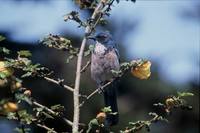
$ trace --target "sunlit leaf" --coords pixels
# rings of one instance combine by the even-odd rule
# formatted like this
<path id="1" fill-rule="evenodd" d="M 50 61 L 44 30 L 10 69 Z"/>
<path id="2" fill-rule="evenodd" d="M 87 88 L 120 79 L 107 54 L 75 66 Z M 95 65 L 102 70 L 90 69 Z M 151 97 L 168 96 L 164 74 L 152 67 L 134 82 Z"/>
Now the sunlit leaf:
<path id="1" fill-rule="evenodd" d="M 6 61 L 0 61 L 0 78 L 5 79 L 3 78 L 10 77 L 12 74 L 13 76 L 14 70 L 14 69 L 10 67 L 8 67 L 8 62 Z"/>
<path id="2" fill-rule="evenodd" d="M 88 129 L 86 133 L 92 133 L 97 132 L 95 131 L 99 128 L 99 124 L 97 119 L 95 119 L 97 118 L 93 119 L 89 122 L 88 127 Z"/>
<path id="3" fill-rule="evenodd" d="M 32 56 L 31 52 L 27 50 L 22 50 L 17 52 L 19 56 L 28 57 Z"/>
<path id="4" fill-rule="evenodd" d="M 75 55 L 71 55 L 67 58 L 66 63 L 69 63 L 71 59 L 72 60 L 74 56 Z"/>
<path id="5" fill-rule="evenodd" d="M 189 92 L 177 92 L 178 96 L 180 97 L 193 96 L 194 96 L 194 94 Z"/>
<path id="6" fill-rule="evenodd" d="M 4 47 L 0 47 L 0 54 L 1 52 L 5 54 L 10 54 L 10 50 Z"/>
<path id="7" fill-rule="evenodd" d="M 20 101 L 24 101 L 31 105 L 32 104 L 32 100 L 27 96 L 23 94 L 19 93 L 16 93 L 15 95 L 16 99 Z"/>
<path id="8" fill-rule="evenodd" d="M 34 116 L 33 115 L 28 113 L 27 110 L 21 110 L 19 111 L 18 112 L 18 113 L 21 119 L 21 121 L 27 124 L 31 124 L 33 120 L 35 120 Z"/>
<path id="9" fill-rule="evenodd" d="M 0 73 L 0 79 L 5 79 L 7 77 L 5 73 L 1 72 Z"/>
<path id="10" fill-rule="evenodd" d="M 88 50 L 84 52 L 84 56 L 88 56 L 91 52 L 92 51 Z"/>
<path id="11" fill-rule="evenodd" d="M 0 35 L 0 41 L 2 41 L 6 39 L 6 38 Z"/>
<path id="12" fill-rule="evenodd" d="M 107 113 L 112 112 L 111 107 L 112 106 L 107 106 L 109 107 L 103 107 L 105 108 L 101 109 L 101 111 Z"/>
<path id="13" fill-rule="evenodd" d="M 30 77 L 32 74 L 32 72 L 27 72 L 21 76 L 21 78 Z"/>

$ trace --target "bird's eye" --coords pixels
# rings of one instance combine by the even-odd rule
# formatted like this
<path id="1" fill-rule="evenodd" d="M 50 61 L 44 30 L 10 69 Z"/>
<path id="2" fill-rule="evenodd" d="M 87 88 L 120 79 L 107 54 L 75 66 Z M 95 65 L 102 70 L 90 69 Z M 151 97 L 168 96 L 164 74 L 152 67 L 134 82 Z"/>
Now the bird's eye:
<path id="1" fill-rule="evenodd" d="M 101 39 L 100 40 L 109 38 L 110 37 L 106 34 L 100 33 L 101 34 L 97 34 L 96 37 L 97 39 Z"/>
<path id="2" fill-rule="evenodd" d="M 107 35 L 103 35 L 103 38 L 107 38 Z"/>
<path id="3" fill-rule="evenodd" d="M 107 38 L 107 36 L 105 35 L 100 35 L 98 36 L 96 37 L 101 39 L 102 38 Z"/>

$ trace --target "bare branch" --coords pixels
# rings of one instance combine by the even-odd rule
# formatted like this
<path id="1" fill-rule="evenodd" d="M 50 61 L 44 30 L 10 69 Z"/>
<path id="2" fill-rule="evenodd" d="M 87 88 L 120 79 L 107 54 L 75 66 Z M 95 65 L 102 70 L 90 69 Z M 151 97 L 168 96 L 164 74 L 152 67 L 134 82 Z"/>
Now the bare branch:
<path id="1" fill-rule="evenodd" d="M 86 65 L 81 69 L 81 73 L 85 72 L 88 67 L 91 63 L 90 59 L 89 61 L 87 61 Z"/>
<path id="2" fill-rule="evenodd" d="M 57 113 L 56 112 L 41 104 L 35 101 L 33 101 L 33 105 L 37 106 L 38 107 L 42 108 L 51 114 L 58 117 Z M 65 118 L 61 117 L 63 120 L 64 122 L 65 120 L 65 123 L 71 126 L 74 124 L 69 120 Z"/>
<path id="3" fill-rule="evenodd" d="M 61 81 L 59 81 L 52 79 L 48 77 L 44 77 L 44 79 L 48 81 L 58 85 L 72 92 L 75 90 L 71 87 L 67 85 L 63 85 Z"/>
<path id="4" fill-rule="evenodd" d="M 43 125 L 39 123 L 35 124 L 39 127 L 40 127 L 47 130 L 48 132 L 53 133 L 58 133 L 52 128 L 50 128 L 45 125 Z"/>
<path id="5" fill-rule="evenodd" d="M 74 97 L 73 96 L 74 100 L 74 112 L 73 123 L 73 127 L 72 131 L 73 133 L 77 133 L 79 128 L 78 126 L 79 120 L 79 115 L 80 111 L 79 106 L 79 96 L 80 80 L 81 73 L 82 59 L 83 55 L 87 39 L 86 37 L 91 33 L 91 27 L 92 26 L 88 25 L 85 30 L 85 36 L 82 41 L 81 47 L 78 55 L 77 64 L 76 76 L 75 80 Z M 105 5 L 105 0 L 101 0 L 100 2 L 95 9 L 91 17 L 91 20 L 94 20 L 99 13 L 101 9 L 103 9 Z"/>
<path id="6" fill-rule="evenodd" d="M 97 93 L 98 93 L 99 89 L 104 89 L 108 86 L 113 82 L 117 79 L 116 78 L 114 79 L 113 79 L 104 85 L 100 88 L 100 87 L 95 90 L 89 95 L 85 98 L 87 99 L 83 101 L 82 102 L 79 106 L 80 107 L 82 107 L 87 100 L 88 100 Z"/>

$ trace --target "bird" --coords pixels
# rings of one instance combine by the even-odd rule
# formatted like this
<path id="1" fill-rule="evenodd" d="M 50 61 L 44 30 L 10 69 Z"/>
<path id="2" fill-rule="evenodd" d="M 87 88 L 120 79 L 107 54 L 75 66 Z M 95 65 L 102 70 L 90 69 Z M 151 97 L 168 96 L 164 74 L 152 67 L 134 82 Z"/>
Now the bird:
<path id="1" fill-rule="evenodd" d="M 110 80 L 114 78 L 114 76 L 111 70 L 118 71 L 120 70 L 119 57 L 119 53 L 117 45 L 113 39 L 112 34 L 111 36 L 110 32 L 106 31 L 107 32 L 101 32 L 92 37 L 87 37 L 96 41 L 95 45 L 94 43 L 94 48 L 91 55 L 91 76 L 92 78 L 96 83 L 101 92 L 102 91 L 104 98 L 105 107 L 110 107 L 112 111 L 117 113 L 115 115 L 111 114 L 108 114 L 106 118 L 106 125 L 112 126 L 117 124 L 119 120 L 119 116 L 117 102 L 117 94 L 118 82 L 116 81 L 114 82 L 106 88 L 101 89 L 103 85 L 104 85 Z"/>

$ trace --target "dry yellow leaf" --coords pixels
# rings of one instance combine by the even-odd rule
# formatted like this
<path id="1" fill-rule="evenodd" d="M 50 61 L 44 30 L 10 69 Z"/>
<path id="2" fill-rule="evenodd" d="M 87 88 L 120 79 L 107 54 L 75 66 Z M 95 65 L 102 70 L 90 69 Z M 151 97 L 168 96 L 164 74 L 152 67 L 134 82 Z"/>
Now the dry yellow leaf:
<path id="1" fill-rule="evenodd" d="M 151 73 L 150 69 L 151 65 L 151 62 L 150 61 L 146 61 L 144 62 L 141 64 L 140 64 L 137 66 L 131 69 L 131 71 L 132 75 L 140 79 L 148 79 L 150 77 Z"/>

